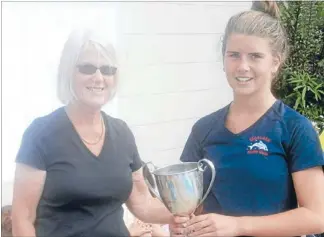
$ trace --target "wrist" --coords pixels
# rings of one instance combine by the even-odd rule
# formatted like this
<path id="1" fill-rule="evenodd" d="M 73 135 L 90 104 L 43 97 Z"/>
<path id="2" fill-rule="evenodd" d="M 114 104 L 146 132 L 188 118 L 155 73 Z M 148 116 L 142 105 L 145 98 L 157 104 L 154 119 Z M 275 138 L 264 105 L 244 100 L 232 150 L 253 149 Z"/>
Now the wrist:
<path id="1" fill-rule="evenodd" d="M 250 225 L 248 219 L 245 217 L 236 217 L 236 218 L 238 233 L 239 236 L 246 236 L 250 235 L 251 231 Z"/>

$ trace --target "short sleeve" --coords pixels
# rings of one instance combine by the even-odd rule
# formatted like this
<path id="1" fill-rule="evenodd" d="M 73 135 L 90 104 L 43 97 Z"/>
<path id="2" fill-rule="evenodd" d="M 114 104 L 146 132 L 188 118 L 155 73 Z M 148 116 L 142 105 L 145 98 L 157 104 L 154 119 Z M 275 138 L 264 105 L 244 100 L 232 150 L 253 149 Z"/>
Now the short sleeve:
<path id="1" fill-rule="evenodd" d="M 41 141 L 39 131 L 39 125 L 35 119 L 32 124 L 27 128 L 23 135 L 22 141 L 18 152 L 16 158 L 16 163 L 21 163 L 32 167 L 38 169 L 42 170 L 46 170 L 46 166 L 44 160 L 44 154 L 41 149 L 41 145 L 40 143 Z"/>
<path id="2" fill-rule="evenodd" d="M 132 159 L 131 168 L 132 172 L 134 172 L 138 170 L 142 167 L 143 163 L 139 155 L 136 143 L 135 138 L 132 132 L 126 123 L 124 122 L 125 127 L 126 127 L 128 139 L 130 143 L 129 146 L 130 151 L 132 155 Z"/>
<path id="3" fill-rule="evenodd" d="M 134 141 L 134 145 L 133 156 L 133 163 L 131 164 L 131 168 L 133 172 L 134 172 L 141 168 L 143 164 L 142 160 L 140 158 L 137 147 L 135 143 L 135 139 Z"/>
<path id="4" fill-rule="evenodd" d="M 197 162 L 201 159 L 203 158 L 203 153 L 199 142 L 196 135 L 195 134 L 195 126 L 194 126 L 188 138 L 183 151 L 180 158 L 180 161 L 185 162 Z"/>
<path id="5" fill-rule="evenodd" d="M 289 167 L 291 172 L 295 172 L 314 167 L 319 166 L 324 166 L 324 157 L 322 149 L 320 143 L 319 137 L 317 133 L 309 121 L 306 119 L 300 122 L 294 122 L 298 124 L 291 132 L 290 144 L 288 156 Z"/>

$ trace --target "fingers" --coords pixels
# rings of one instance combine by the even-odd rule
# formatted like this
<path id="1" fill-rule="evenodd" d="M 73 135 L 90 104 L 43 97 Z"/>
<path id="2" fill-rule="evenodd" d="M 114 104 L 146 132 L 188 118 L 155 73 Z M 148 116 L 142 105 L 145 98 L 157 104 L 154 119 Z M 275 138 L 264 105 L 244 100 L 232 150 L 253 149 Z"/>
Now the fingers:
<path id="1" fill-rule="evenodd" d="M 186 223 L 189 219 L 189 217 L 187 216 L 175 216 L 173 219 L 174 224 L 182 224 Z"/>
<path id="2" fill-rule="evenodd" d="M 182 234 L 180 234 L 170 233 L 170 236 L 173 237 L 188 237 L 186 235 Z"/>
<path id="3" fill-rule="evenodd" d="M 187 224 L 187 223 L 190 218 L 190 216 L 174 216 L 173 221 L 173 223 L 169 225 L 169 228 L 171 236 L 178 237 L 180 237 L 185 236 L 186 232 L 185 226 L 186 228 Z"/>
<path id="4" fill-rule="evenodd" d="M 129 229 L 131 236 L 143 236 L 147 234 L 151 233 L 151 224 L 140 222 L 142 221 L 136 220 L 131 224 L 131 225 Z"/>
<path id="5" fill-rule="evenodd" d="M 140 230 L 139 236 L 143 236 L 147 234 L 150 234 L 152 232 L 149 230 L 142 230 L 141 232 Z"/>
<path id="6" fill-rule="evenodd" d="M 182 224 L 171 224 L 169 225 L 169 229 L 170 233 L 172 233 L 176 235 L 180 235 L 185 233 L 184 223 Z"/>
<path id="7" fill-rule="evenodd" d="M 196 223 L 198 223 L 204 221 L 208 219 L 208 215 L 202 215 L 198 216 L 193 216 L 187 223 L 188 226 L 192 225 Z"/>
<path id="8" fill-rule="evenodd" d="M 193 232 L 189 232 L 188 237 L 199 236 L 199 237 L 206 236 L 217 236 L 214 234 L 215 235 L 210 235 L 213 233 L 213 229 L 209 226 L 204 228 L 203 228 L 197 231 L 196 230 Z"/>
<path id="9" fill-rule="evenodd" d="M 211 224 L 211 222 L 207 219 L 200 222 L 197 222 L 191 225 L 188 225 L 188 227 L 186 229 L 187 232 L 190 233 L 193 231 L 195 231 L 195 233 L 201 230 L 201 229 L 205 229 L 205 228 L 210 226 Z"/>
<path id="10" fill-rule="evenodd" d="M 169 229 L 171 236 L 178 236 L 176 237 L 184 236 L 185 234 L 185 222 L 182 220 L 176 220 L 174 221 L 178 223 L 176 224 L 171 224 L 169 225 Z"/>
<path id="11" fill-rule="evenodd" d="M 181 228 L 181 229 L 174 228 L 176 229 L 172 229 L 172 231 L 170 228 L 170 232 L 171 236 L 175 236 L 180 237 L 181 236 L 185 236 L 185 229 Z"/>
<path id="12" fill-rule="evenodd" d="M 131 236 L 141 236 L 145 234 L 151 233 L 151 231 L 147 229 L 135 228 L 137 229 L 130 229 L 129 231 Z"/>

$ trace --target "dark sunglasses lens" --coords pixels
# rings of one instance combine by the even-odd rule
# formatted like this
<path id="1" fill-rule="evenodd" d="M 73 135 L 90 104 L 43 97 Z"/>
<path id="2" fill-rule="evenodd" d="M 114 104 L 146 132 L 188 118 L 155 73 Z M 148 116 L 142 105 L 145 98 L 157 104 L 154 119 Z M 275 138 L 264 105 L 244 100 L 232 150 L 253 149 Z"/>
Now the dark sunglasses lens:
<path id="1" fill-rule="evenodd" d="M 115 75 L 117 68 L 109 66 L 102 66 L 101 68 L 100 66 L 100 71 L 102 74 L 103 75 L 110 76 Z"/>
<path id="2" fill-rule="evenodd" d="M 97 69 L 94 65 L 88 64 L 84 65 L 82 65 L 78 66 L 79 72 L 83 74 L 90 75 L 94 74 L 95 73 Z"/>

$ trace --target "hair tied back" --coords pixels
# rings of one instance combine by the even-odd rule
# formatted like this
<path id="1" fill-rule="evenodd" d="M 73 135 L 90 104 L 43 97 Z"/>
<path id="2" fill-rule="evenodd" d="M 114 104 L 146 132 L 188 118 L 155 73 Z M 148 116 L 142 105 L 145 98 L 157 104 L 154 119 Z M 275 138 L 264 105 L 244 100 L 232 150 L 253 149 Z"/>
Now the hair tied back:
<path id="1" fill-rule="evenodd" d="M 252 5 L 251 10 L 253 10 L 263 12 L 269 15 L 274 18 L 279 19 L 280 17 L 280 11 L 278 6 L 276 2 L 277 1 L 269 0 L 264 0 L 262 1 L 252 1 Z"/>

